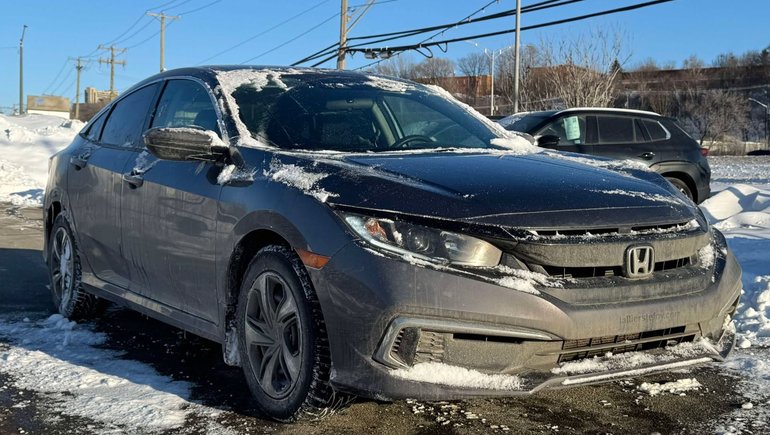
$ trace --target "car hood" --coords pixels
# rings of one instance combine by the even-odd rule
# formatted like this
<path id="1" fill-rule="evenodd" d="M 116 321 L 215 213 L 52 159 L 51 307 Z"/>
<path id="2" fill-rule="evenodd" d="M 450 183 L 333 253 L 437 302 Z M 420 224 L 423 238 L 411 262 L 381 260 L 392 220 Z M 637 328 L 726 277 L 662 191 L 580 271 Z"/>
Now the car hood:
<path id="1" fill-rule="evenodd" d="M 477 224 L 534 229 L 597 228 L 619 228 L 687 222 L 697 216 L 697 208 L 657 174 L 634 167 L 625 167 L 622 162 L 551 152 L 523 155 L 500 152 L 426 152 L 428 153 L 351 155 L 344 157 L 310 159 L 296 156 L 276 156 L 270 166 L 290 164 L 306 168 L 318 182 L 316 188 L 328 194 L 323 198 L 332 206 L 416 216 L 425 218 L 446 219 Z"/>

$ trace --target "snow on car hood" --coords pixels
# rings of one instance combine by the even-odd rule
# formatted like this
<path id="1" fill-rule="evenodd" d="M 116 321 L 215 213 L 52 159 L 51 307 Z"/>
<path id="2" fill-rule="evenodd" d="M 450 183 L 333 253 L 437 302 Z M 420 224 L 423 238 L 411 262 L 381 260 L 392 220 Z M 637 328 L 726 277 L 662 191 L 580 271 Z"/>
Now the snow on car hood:
<path id="1" fill-rule="evenodd" d="M 437 151 L 420 153 L 359 154 L 338 158 L 305 159 L 294 155 L 281 156 L 282 163 L 305 167 L 310 172 L 329 174 L 321 180 L 318 187 L 335 195 L 329 204 L 432 218 L 458 220 L 478 224 L 526 228 L 604 228 L 616 226 L 636 226 L 688 222 L 697 216 L 695 205 L 680 195 L 656 174 L 632 168 L 619 171 L 584 164 L 543 154 L 518 155 L 499 151 L 480 150 L 476 152 Z"/>

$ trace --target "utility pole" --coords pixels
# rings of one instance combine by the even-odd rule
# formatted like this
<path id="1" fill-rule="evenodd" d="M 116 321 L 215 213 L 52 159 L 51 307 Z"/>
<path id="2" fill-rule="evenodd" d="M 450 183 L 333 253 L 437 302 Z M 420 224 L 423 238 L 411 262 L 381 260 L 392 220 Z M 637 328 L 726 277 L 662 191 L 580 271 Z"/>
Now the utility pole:
<path id="1" fill-rule="evenodd" d="M 516 17 L 515 22 L 516 26 L 515 39 L 515 49 L 514 72 L 514 113 L 519 112 L 519 92 L 520 70 L 520 24 L 521 4 L 521 0 L 516 0 Z"/>
<path id="2" fill-rule="evenodd" d="M 23 108 L 23 44 L 24 40 L 25 32 L 28 26 L 24 24 L 22 33 L 19 44 L 19 115 L 22 115 L 24 113 Z"/>
<path id="3" fill-rule="evenodd" d="M 124 48 L 116 48 L 113 44 L 108 47 L 100 44 L 98 49 L 102 50 L 111 51 L 110 59 L 105 59 L 101 58 L 98 60 L 100 64 L 110 64 L 110 98 L 114 99 L 116 95 L 114 87 L 114 68 L 115 64 L 126 66 L 126 60 L 121 60 L 119 61 L 115 59 L 117 53 L 118 54 L 125 53 L 126 49 Z"/>
<path id="4" fill-rule="evenodd" d="M 346 65 L 347 37 L 348 34 L 358 22 L 375 3 L 376 0 L 368 0 L 364 5 L 357 7 L 349 14 L 348 1 L 346 0 L 341 0 L 340 25 L 340 38 L 337 59 L 337 69 L 345 69 Z M 352 22 L 348 22 L 352 19 Z"/>
<path id="5" fill-rule="evenodd" d="M 79 119 L 80 94 L 80 84 L 81 72 L 84 67 L 82 63 L 82 58 L 80 57 L 74 58 L 70 57 L 69 60 L 77 61 L 75 66 L 77 74 L 76 83 L 76 94 L 75 115 L 75 119 Z"/>
<path id="6" fill-rule="evenodd" d="M 165 71 L 164 61 L 165 53 L 165 35 L 166 19 L 173 21 L 182 17 L 180 16 L 169 16 L 164 14 L 163 12 L 159 13 L 147 12 L 147 15 L 155 18 L 160 21 L 160 72 Z"/>
<path id="7" fill-rule="evenodd" d="M 344 70 L 346 65 L 346 48 L 348 28 L 348 0 L 341 0 L 340 25 L 340 37 L 337 61 L 337 69 Z"/>

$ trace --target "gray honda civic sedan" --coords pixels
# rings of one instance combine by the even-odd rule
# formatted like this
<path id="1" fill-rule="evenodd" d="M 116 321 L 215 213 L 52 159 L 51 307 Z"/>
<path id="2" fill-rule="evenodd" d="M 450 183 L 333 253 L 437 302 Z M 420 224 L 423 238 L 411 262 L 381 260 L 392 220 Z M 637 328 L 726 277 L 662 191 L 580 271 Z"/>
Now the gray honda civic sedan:
<path id="1" fill-rule="evenodd" d="M 529 393 L 545 388 L 594 383 L 724 359 L 734 344 L 731 318 L 741 294 L 740 269 L 721 234 L 710 226 L 696 205 L 644 165 L 543 150 L 525 135 L 505 131 L 435 87 L 368 74 L 308 69 L 222 66 L 170 70 L 141 81 L 94 116 L 70 146 L 52 157 L 45 199 L 45 250 L 54 302 L 62 315 L 77 319 L 96 315 L 104 301 L 113 301 L 221 344 L 226 363 L 241 366 L 259 411 L 282 422 L 316 415 L 357 395 L 384 400 L 404 398 L 437 399 Z"/>

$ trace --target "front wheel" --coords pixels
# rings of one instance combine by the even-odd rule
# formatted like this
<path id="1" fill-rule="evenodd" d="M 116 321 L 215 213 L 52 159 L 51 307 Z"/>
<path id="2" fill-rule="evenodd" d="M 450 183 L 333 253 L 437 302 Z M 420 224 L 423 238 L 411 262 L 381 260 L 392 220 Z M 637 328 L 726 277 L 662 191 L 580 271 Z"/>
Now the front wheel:
<path id="1" fill-rule="evenodd" d="M 667 181 L 670 183 L 678 190 L 690 199 L 690 200 L 695 201 L 693 193 L 685 182 L 678 178 L 666 177 Z"/>
<path id="2" fill-rule="evenodd" d="M 83 319 L 93 317 L 100 312 L 101 300 L 95 296 L 86 292 L 83 288 L 81 280 L 81 270 L 80 257 L 77 244 L 73 236 L 73 232 L 65 214 L 61 214 L 55 219 L 49 240 L 48 253 L 48 263 L 50 279 L 50 286 L 54 303 L 60 315 L 72 319 Z"/>
<path id="3" fill-rule="evenodd" d="M 322 416 L 344 401 L 341 396 L 337 396 L 328 383 L 331 367 L 328 340 L 320 307 L 306 271 L 295 253 L 285 246 L 269 246 L 259 251 L 248 266 L 241 288 L 236 317 L 240 358 L 246 379 L 259 410 L 265 415 L 280 421 L 291 421 Z"/>

